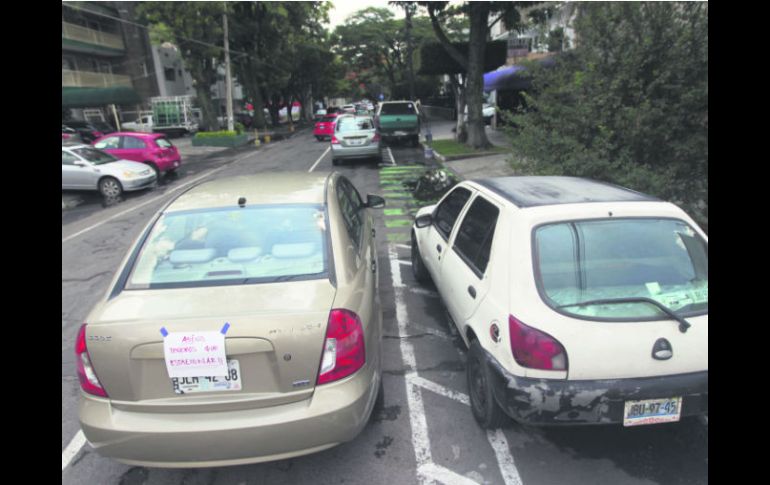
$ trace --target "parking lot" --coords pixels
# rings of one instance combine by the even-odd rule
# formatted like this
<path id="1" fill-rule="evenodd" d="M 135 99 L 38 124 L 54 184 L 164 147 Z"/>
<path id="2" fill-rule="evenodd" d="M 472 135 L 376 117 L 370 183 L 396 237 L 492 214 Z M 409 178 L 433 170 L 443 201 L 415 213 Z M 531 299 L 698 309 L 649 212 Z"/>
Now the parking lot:
<path id="1" fill-rule="evenodd" d="M 556 428 L 533 428 L 512 424 L 498 431 L 483 431 L 476 423 L 469 408 L 464 344 L 446 319 L 444 307 L 434 287 L 417 284 L 411 272 L 409 232 L 414 213 L 420 205 L 401 184 L 436 163 L 424 160 L 422 149 L 393 146 L 384 151 L 382 163 L 356 162 L 333 168 L 327 142 L 317 142 L 309 131 L 300 132 L 290 139 L 260 147 L 184 155 L 180 174 L 151 190 L 128 195 L 122 202 L 104 208 L 98 196 L 85 196 L 83 203 L 62 212 L 62 484 L 144 484 L 380 483 L 513 484 L 699 484 L 708 482 L 708 424 L 703 419 L 686 419 L 679 423 L 631 428 L 616 426 Z M 380 194 L 387 199 L 386 209 L 375 211 L 380 296 L 383 306 L 385 407 L 355 440 L 313 455 L 269 463 L 221 468 L 170 470 L 128 466 L 99 456 L 85 443 L 77 421 L 77 405 L 80 389 L 74 363 L 74 341 L 79 326 L 106 290 L 127 249 L 154 213 L 175 195 L 199 181 L 244 174 L 261 174 L 267 177 L 280 171 L 329 172 L 333 169 L 344 173 L 362 194 Z"/>

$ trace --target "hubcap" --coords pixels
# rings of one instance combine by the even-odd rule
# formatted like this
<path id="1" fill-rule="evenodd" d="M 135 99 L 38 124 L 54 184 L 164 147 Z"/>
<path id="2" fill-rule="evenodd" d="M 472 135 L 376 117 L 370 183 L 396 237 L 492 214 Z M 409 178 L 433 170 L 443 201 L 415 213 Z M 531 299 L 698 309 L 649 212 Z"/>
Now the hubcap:
<path id="1" fill-rule="evenodd" d="M 120 194 L 120 189 L 118 185 L 115 181 L 110 180 L 103 183 L 102 188 L 103 194 L 109 197 L 114 197 Z"/>

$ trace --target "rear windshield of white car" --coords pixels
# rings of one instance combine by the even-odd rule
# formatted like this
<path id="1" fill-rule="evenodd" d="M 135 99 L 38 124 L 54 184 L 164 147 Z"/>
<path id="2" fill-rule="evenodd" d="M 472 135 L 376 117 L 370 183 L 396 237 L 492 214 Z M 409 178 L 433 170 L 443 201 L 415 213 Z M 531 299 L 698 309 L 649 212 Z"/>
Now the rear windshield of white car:
<path id="1" fill-rule="evenodd" d="M 416 114 L 415 108 L 413 103 L 400 103 L 396 104 L 383 104 L 381 108 L 380 115 L 412 115 Z"/>
<path id="2" fill-rule="evenodd" d="M 242 208 L 227 208 L 172 212 L 161 216 L 148 235 L 138 255 L 126 285 L 126 289 L 163 288 L 247 284 L 323 278 L 327 277 L 327 260 L 326 223 L 323 207 L 319 205 L 264 205 Z"/>
<path id="3" fill-rule="evenodd" d="M 72 149 L 72 152 L 95 165 L 98 165 L 113 162 L 117 160 L 117 158 L 107 153 L 97 149 L 93 148 L 83 147 L 85 148 L 78 148 Z"/>
<path id="4" fill-rule="evenodd" d="M 342 118 L 337 122 L 336 127 L 337 132 L 343 133 L 348 132 L 352 132 L 366 130 L 373 130 L 374 128 L 373 122 L 371 118 L 354 118 Z"/>
<path id="5" fill-rule="evenodd" d="M 540 226 L 534 230 L 534 259 L 538 287 L 546 303 L 561 313 L 589 319 L 657 319 L 668 318 L 655 302 L 683 316 L 707 313 L 708 309 L 708 243 L 684 221 L 671 219 L 634 219 L 630 218 L 564 222 Z"/>

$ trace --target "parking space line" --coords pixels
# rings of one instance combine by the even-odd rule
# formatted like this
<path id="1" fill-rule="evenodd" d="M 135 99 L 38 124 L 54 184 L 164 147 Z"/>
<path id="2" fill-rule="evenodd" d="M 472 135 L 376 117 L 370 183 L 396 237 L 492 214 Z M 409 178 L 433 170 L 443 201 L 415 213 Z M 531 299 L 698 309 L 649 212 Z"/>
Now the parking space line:
<path id="1" fill-rule="evenodd" d="M 476 483 L 476 482 L 432 462 L 425 410 L 422 399 L 421 388 L 470 406 L 469 396 L 418 376 L 414 349 L 411 343 L 404 338 L 407 333 L 406 324 L 409 320 L 403 296 L 405 289 L 411 289 L 402 282 L 397 246 L 391 243 L 388 248 L 396 308 L 396 317 L 399 333 L 402 357 L 406 368 L 405 379 L 407 387 L 407 401 L 418 472 L 420 483 L 433 480 L 445 483 Z M 523 485 L 506 439 L 501 429 L 487 431 L 487 438 L 494 452 L 502 478 L 507 485 Z"/>
<path id="2" fill-rule="evenodd" d="M 331 149 L 331 146 L 329 146 L 324 152 L 316 161 L 311 167 L 308 171 L 308 173 L 312 172 L 324 157 Z"/>
<path id="3" fill-rule="evenodd" d="M 392 166 L 397 166 L 395 159 L 389 146 L 387 149 L 391 162 Z"/>
<path id="4" fill-rule="evenodd" d="M 85 444 L 86 440 L 82 430 L 79 430 L 62 453 L 62 472 L 68 466 L 70 462 L 77 454 Z"/>

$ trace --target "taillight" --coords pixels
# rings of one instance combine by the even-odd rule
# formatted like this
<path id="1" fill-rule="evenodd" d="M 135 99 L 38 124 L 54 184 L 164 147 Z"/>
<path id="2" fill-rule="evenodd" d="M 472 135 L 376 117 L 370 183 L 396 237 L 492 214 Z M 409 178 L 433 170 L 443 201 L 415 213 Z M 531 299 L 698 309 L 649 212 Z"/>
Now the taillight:
<path id="1" fill-rule="evenodd" d="M 379 133 L 375 133 L 371 141 L 374 142 L 379 142 L 380 140 L 380 135 Z"/>
<path id="2" fill-rule="evenodd" d="M 103 397 L 108 397 L 106 392 L 103 388 L 98 379 L 93 368 L 87 349 L 85 335 L 86 328 L 87 324 L 83 324 L 80 328 L 77 337 L 75 346 L 77 370 L 81 386 L 84 391 L 90 394 Z"/>
<path id="3" fill-rule="evenodd" d="M 328 383 L 344 378 L 354 373 L 364 365 L 366 360 L 363 328 L 359 317 L 352 311 L 341 309 L 333 309 L 330 313 L 328 321 L 317 385 Z"/>
<path id="4" fill-rule="evenodd" d="M 567 354 L 560 342 L 547 334 L 524 324 L 511 315 L 509 319 L 509 331 L 511 348 L 516 362 L 523 367 L 546 370 L 567 370 Z"/>
<path id="5" fill-rule="evenodd" d="M 336 136 L 332 135 L 331 143 L 334 144 L 338 144 L 340 143 Z"/>

